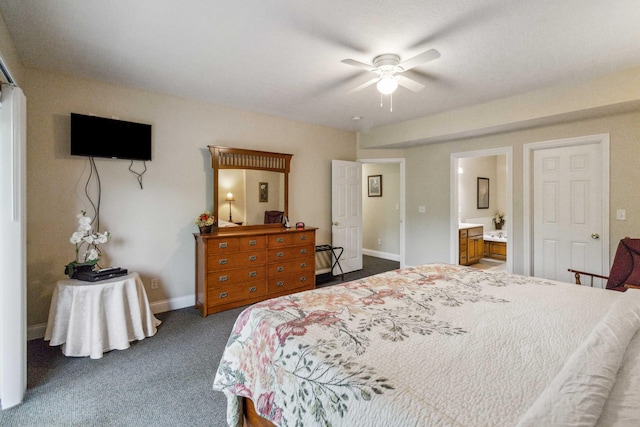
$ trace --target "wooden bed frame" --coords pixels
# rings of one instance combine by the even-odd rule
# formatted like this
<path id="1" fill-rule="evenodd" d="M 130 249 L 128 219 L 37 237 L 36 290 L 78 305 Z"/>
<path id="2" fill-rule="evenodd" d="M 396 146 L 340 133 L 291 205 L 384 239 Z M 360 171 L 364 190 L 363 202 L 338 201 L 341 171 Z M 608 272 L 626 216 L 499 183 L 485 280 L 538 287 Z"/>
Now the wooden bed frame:
<path id="1" fill-rule="evenodd" d="M 249 399 L 244 397 L 242 399 L 242 403 L 244 422 L 244 427 L 278 427 L 270 421 L 260 416 L 255 409 L 253 402 Z"/>

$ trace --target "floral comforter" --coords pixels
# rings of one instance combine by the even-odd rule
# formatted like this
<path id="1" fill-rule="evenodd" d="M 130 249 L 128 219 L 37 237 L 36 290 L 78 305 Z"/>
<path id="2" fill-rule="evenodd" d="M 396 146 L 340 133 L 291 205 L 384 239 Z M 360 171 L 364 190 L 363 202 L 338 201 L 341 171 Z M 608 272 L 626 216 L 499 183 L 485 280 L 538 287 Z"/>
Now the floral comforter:
<path id="1" fill-rule="evenodd" d="M 554 422 L 575 422 L 576 412 L 589 420 L 585 425 L 603 424 L 640 416 L 636 410 L 624 411 L 607 403 L 608 394 L 624 394 L 634 387 L 640 409 L 640 391 L 629 383 L 640 384 L 640 363 L 620 368 L 627 361 L 640 361 L 626 354 L 627 346 L 640 353 L 640 339 L 635 332 L 640 326 L 640 291 L 613 292 L 498 272 L 487 272 L 467 267 L 437 264 L 394 271 L 335 286 L 271 299 L 247 308 L 237 319 L 212 386 L 228 395 L 228 425 L 242 426 L 240 397 L 250 398 L 259 414 L 280 426 L 347 425 L 449 425 L 454 426 L 553 425 L 543 418 L 550 416 Z M 593 388 L 593 378 L 599 379 L 597 404 L 588 399 L 563 399 L 572 386 L 576 395 L 583 396 L 574 379 L 579 375 L 585 389 Z M 615 331 L 614 324 L 625 337 L 612 336 L 610 345 L 601 337 Z M 615 386 L 618 371 L 625 373 L 626 380 Z M 605 354 L 608 364 L 599 363 Z M 609 375 L 610 381 L 600 379 Z"/>

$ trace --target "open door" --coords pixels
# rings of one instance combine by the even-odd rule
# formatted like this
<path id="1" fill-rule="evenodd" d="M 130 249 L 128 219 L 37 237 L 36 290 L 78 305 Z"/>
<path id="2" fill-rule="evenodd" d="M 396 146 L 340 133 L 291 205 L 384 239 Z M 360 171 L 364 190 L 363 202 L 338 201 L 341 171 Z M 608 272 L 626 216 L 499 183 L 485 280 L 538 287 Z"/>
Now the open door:
<path id="1" fill-rule="evenodd" d="M 0 107 L 0 237 L 0 335 L 0 402 L 3 410 L 19 404 L 22 400 L 26 389 L 26 260 L 26 98 L 19 88 L 9 85 L 2 85 L 2 101 Z"/>
<path id="2" fill-rule="evenodd" d="M 362 170 L 361 163 L 337 160 L 332 160 L 332 245 L 345 248 L 339 261 L 345 273 L 362 269 Z M 333 271 L 333 275 L 341 272 Z"/>

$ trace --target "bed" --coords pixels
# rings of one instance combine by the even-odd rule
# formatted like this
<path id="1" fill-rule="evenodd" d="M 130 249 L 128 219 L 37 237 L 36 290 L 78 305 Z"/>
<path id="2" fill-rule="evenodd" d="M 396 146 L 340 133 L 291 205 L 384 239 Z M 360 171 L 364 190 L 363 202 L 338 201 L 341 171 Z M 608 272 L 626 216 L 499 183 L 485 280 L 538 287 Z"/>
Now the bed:
<path id="1" fill-rule="evenodd" d="M 640 424 L 640 289 L 621 293 L 510 274 L 443 264 L 433 264 L 389 272 L 351 282 L 265 301 L 247 308 L 238 316 L 217 371 L 213 388 L 226 394 L 228 401 L 227 419 L 230 426 L 243 425 L 243 415 L 254 413 L 278 426 L 347 425 L 413 426 L 418 425 L 477 426 L 514 425 L 522 426 L 579 425 L 623 426 Z"/>

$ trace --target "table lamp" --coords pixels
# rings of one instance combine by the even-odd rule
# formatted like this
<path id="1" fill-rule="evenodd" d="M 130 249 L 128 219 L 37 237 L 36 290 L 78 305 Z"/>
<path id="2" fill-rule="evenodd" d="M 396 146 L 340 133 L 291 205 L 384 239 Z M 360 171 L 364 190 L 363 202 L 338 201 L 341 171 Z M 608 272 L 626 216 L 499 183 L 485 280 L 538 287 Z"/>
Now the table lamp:
<path id="1" fill-rule="evenodd" d="M 231 207 L 231 203 L 235 201 L 232 192 L 228 192 L 226 196 L 225 201 L 229 202 L 229 222 L 233 222 L 232 219 Z"/>

